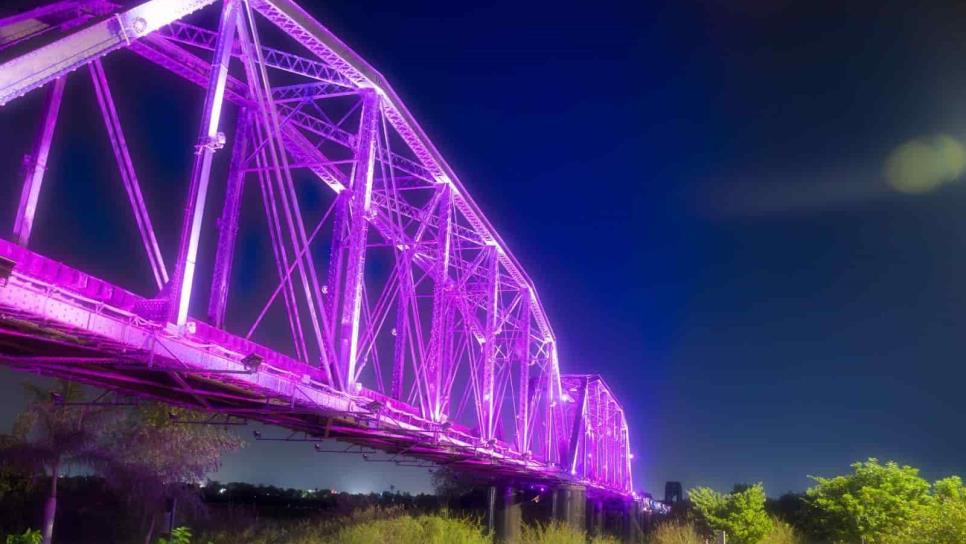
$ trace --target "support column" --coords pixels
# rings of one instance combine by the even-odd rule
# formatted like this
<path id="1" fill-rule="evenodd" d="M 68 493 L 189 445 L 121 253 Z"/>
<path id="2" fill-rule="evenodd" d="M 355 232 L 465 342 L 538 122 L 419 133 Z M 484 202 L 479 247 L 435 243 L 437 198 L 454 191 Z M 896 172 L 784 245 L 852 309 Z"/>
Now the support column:
<path id="1" fill-rule="evenodd" d="M 513 486 L 507 485 L 500 485 L 489 488 L 489 525 L 493 535 L 495 543 L 510 544 L 518 543 L 521 539 L 522 533 L 522 508 L 521 495 Z"/>
<path id="2" fill-rule="evenodd" d="M 433 272 L 433 296 L 430 337 L 427 350 L 428 354 L 424 362 L 424 377 L 429 417 L 435 422 L 442 422 L 446 406 L 444 391 L 445 382 L 444 377 L 449 369 L 449 354 L 448 347 L 449 337 L 452 333 L 448 327 L 451 312 L 449 296 L 450 282 L 450 257 L 452 238 L 452 227 L 453 213 L 451 201 L 452 189 L 448 184 L 440 186 L 438 209 L 438 224 L 436 236 L 437 252 L 436 266 Z"/>
<path id="3" fill-rule="evenodd" d="M 234 41 L 235 26 L 237 19 L 237 0 L 226 0 L 221 15 L 206 95 L 199 139 L 196 150 L 177 259 L 175 273 L 171 281 L 169 319 L 179 327 L 185 325 L 188 316 L 203 216 L 209 183 L 211 167 L 214 153 L 222 144 L 219 140 L 219 126 L 230 59 Z"/>
<path id="4" fill-rule="evenodd" d="M 486 335 L 483 351 L 482 373 L 480 377 L 480 382 L 482 390 L 482 419 L 480 426 L 483 440 L 488 441 L 495 438 L 496 423 L 495 418 L 495 370 L 498 351 L 496 344 L 500 319 L 499 310 L 500 280 L 499 253 L 498 246 L 491 245 L 490 266 L 488 273 L 487 314 Z"/>
<path id="5" fill-rule="evenodd" d="M 25 162 L 27 167 L 21 195 L 16 213 L 13 231 L 15 241 L 23 247 L 28 245 L 30 235 L 45 171 L 53 134 L 56 124 L 65 88 L 66 76 L 62 76 L 54 81 L 49 93 L 46 105 L 44 123 L 36 144 L 33 157 L 27 156 Z"/>
<path id="6" fill-rule="evenodd" d="M 519 365 L 518 392 L 517 430 L 516 434 L 518 450 L 526 455 L 530 453 L 530 442 L 529 438 L 530 424 L 529 416 L 530 402 L 529 390 L 530 372 L 530 353 L 531 291 L 527 290 L 522 296 L 520 312 L 521 330 L 519 345 Z"/>
<path id="7" fill-rule="evenodd" d="M 587 498 L 587 505 L 588 514 L 587 523 L 587 532 L 592 536 L 601 536 L 604 531 L 605 516 L 603 500 L 599 498 Z"/>
<path id="8" fill-rule="evenodd" d="M 391 397 L 398 400 L 404 400 L 405 369 L 407 358 L 407 351 L 409 347 L 409 315 L 411 301 L 415 299 L 412 277 L 412 260 L 408 249 L 397 253 L 397 276 L 400 288 L 397 300 L 397 306 L 396 325 L 393 333 L 395 337 L 393 356 L 392 378 L 390 390 Z"/>
<path id="9" fill-rule="evenodd" d="M 570 484 L 562 484 L 553 491 L 554 509 L 556 519 L 576 529 L 583 530 L 586 522 L 586 487 Z"/>
<path id="10" fill-rule="evenodd" d="M 356 374 L 358 363 L 358 343 L 361 325 L 361 311 L 364 293 L 364 273 L 369 215 L 371 205 L 377 140 L 377 131 L 380 112 L 378 95 L 371 90 L 364 93 L 358 139 L 348 198 L 345 202 L 348 211 L 344 216 L 348 222 L 345 234 L 346 256 L 343 296 L 339 318 L 338 344 L 338 375 L 343 391 L 355 393 Z"/>
<path id="11" fill-rule="evenodd" d="M 234 139 L 223 210 L 218 222 L 219 235 L 212 282 L 208 313 L 209 322 L 216 327 L 222 327 L 224 323 L 233 258 L 239 226 L 240 211 L 244 186 L 246 163 L 246 156 L 248 152 L 249 130 L 252 114 L 249 110 L 244 109 L 239 114 L 234 133 Z"/>
<path id="12" fill-rule="evenodd" d="M 643 537 L 643 504 L 637 501 L 629 501 L 623 504 L 623 522 L 622 541 L 628 544 L 634 544 L 642 541 Z"/>

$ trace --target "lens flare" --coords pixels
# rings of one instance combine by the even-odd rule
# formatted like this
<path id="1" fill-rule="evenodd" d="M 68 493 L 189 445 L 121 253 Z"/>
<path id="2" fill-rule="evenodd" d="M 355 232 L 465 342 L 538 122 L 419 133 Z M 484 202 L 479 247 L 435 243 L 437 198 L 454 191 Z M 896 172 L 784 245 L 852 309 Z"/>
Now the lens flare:
<path id="1" fill-rule="evenodd" d="M 966 169 L 966 147 L 956 139 L 947 135 L 939 135 L 928 139 L 916 139 L 898 146 L 889 156 L 885 165 L 885 177 L 890 186 L 897 191 L 909 194 L 916 194 L 928 192 L 944 184 L 958 180 Z"/>

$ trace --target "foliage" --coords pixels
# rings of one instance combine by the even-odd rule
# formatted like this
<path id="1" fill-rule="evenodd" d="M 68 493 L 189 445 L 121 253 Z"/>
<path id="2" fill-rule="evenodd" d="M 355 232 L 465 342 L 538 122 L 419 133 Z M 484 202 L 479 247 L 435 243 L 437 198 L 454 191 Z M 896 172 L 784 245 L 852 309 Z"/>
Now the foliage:
<path id="1" fill-rule="evenodd" d="M 92 466 L 98 464 L 104 454 L 99 442 L 110 412 L 88 406 L 70 408 L 67 403 L 76 404 L 83 400 L 84 392 L 79 385 L 65 381 L 58 381 L 56 389 L 49 391 L 30 383 L 24 384 L 30 398 L 28 404 L 15 420 L 12 437 L 2 450 L 3 464 L 18 467 L 36 473 L 49 474 L 49 492 L 43 508 L 42 541 L 51 543 L 57 505 L 57 487 L 61 471 L 67 466 L 77 464 Z"/>
<path id="2" fill-rule="evenodd" d="M 542 524 L 528 525 L 523 528 L 521 544 L 540 544 L 544 543 L 557 544 L 584 544 L 587 540 L 587 536 L 584 531 L 578 530 L 565 523 L 557 522 L 552 522 L 547 524 Z"/>
<path id="3" fill-rule="evenodd" d="M 69 407 L 64 404 L 82 402 L 85 394 L 79 385 L 65 381 L 58 381 L 55 389 L 47 390 L 30 383 L 25 384 L 29 397 L 28 404 L 15 420 L 12 434 L 4 451 L 4 461 L 32 470 L 53 472 L 66 465 L 90 463 L 100 457 L 98 440 L 109 421 L 109 414 L 106 410 L 89 407 Z"/>
<path id="4" fill-rule="evenodd" d="M 484 535 L 478 520 L 451 516 L 445 512 L 434 515 L 412 515 L 399 508 L 365 508 L 335 519 L 317 520 L 306 520 L 282 523 L 278 522 L 263 522 L 244 528 L 235 528 L 203 534 L 199 541 L 214 544 L 235 544 L 241 542 L 248 544 L 351 544 L 377 542 L 387 542 L 402 544 L 490 544 L 490 540 Z"/>
<path id="5" fill-rule="evenodd" d="M 820 527 L 825 536 L 836 542 L 854 542 L 863 541 L 869 544 L 884 544 L 894 542 L 899 535 L 905 534 L 926 511 L 931 502 L 929 483 L 919 476 L 917 469 L 892 462 L 882 464 L 874 457 L 867 461 L 852 464 L 853 474 L 830 478 L 812 477 L 818 484 L 808 490 L 807 495 L 819 516 Z"/>
<path id="6" fill-rule="evenodd" d="M 0 498 L 15 492 L 25 496 L 24 484 L 9 473 L 12 466 L 36 474 L 50 474 L 50 488 L 44 511 L 44 533 L 51 532 L 56 506 L 58 477 L 63 469 L 72 465 L 83 466 L 104 475 L 116 489 L 141 506 L 148 521 L 147 541 L 153 531 L 157 513 L 164 499 L 181 495 L 182 499 L 192 499 L 192 494 L 181 484 L 202 482 L 207 473 L 217 467 L 222 453 L 240 447 L 241 443 L 234 434 L 216 426 L 183 424 L 179 421 L 201 420 L 204 416 L 186 410 L 169 408 L 158 404 L 147 404 L 125 412 L 83 404 L 84 392 L 80 385 L 60 380 L 52 392 L 31 384 L 26 384 L 31 400 L 15 421 L 13 433 L 0 441 Z"/>
<path id="7" fill-rule="evenodd" d="M 31 491 L 34 483 L 27 473 L 19 467 L 10 462 L 19 455 L 14 450 L 18 449 L 22 439 L 12 435 L 2 434 L 0 438 L 0 499 L 21 495 Z"/>
<path id="8" fill-rule="evenodd" d="M 760 544 L 804 544 L 802 537 L 794 527 L 785 521 L 778 519 L 773 519 L 770 531 L 765 535 Z"/>
<path id="9" fill-rule="evenodd" d="M 966 542 L 966 488 L 960 478 L 955 476 L 936 481 L 932 486 L 932 491 L 928 505 L 920 510 L 919 516 L 910 525 L 903 536 L 907 542 L 903 544 L 961 544 Z"/>
<path id="10" fill-rule="evenodd" d="M 705 540 L 699 533 L 695 527 L 693 522 L 683 522 L 681 523 L 669 522 L 659 524 L 650 535 L 649 544 L 704 544 Z"/>
<path id="11" fill-rule="evenodd" d="M 402 544 L 482 544 L 490 542 L 476 524 L 468 520 L 435 515 L 417 516 L 404 516 L 383 520 L 378 520 L 363 524 L 352 525 L 339 531 L 331 542 L 348 544 L 367 544 L 375 542 L 392 542 Z"/>
<path id="12" fill-rule="evenodd" d="M 765 510 L 765 502 L 766 498 L 763 486 L 759 483 L 751 486 L 742 486 L 729 494 L 725 495 L 708 488 L 700 487 L 689 491 L 689 496 L 694 508 L 706 524 L 714 530 L 724 530 L 728 535 L 729 540 L 737 544 L 757 544 L 771 529 L 772 523 Z"/>
<path id="13" fill-rule="evenodd" d="M 156 544 L 191 544 L 191 540 L 192 534 L 189 528 L 184 526 L 173 529 L 169 538 L 160 538 Z"/>
<path id="14" fill-rule="evenodd" d="M 776 499 L 769 499 L 766 503 L 766 509 L 770 515 L 789 524 L 793 527 L 807 535 L 815 532 L 814 528 L 816 515 L 812 506 L 804 493 L 793 493 L 789 492 Z"/>
<path id="15" fill-rule="evenodd" d="M 188 410 L 151 403 L 139 406 L 119 419 L 109 433 L 109 440 L 114 446 L 114 455 L 109 466 L 105 466 L 103 471 L 118 489 L 142 507 L 146 521 L 146 541 L 151 538 L 161 506 L 166 499 L 178 499 L 182 507 L 197 501 L 197 495 L 188 484 L 203 482 L 207 473 L 218 468 L 223 453 L 239 448 L 243 444 L 236 435 L 225 428 L 207 424 L 188 424 L 183 421 L 203 421 L 204 415 Z"/>
<path id="16" fill-rule="evenodd" d="M 27 529 L 21 534 L 8 535 L 6 538 L 6 544 L 40 544 L 42 539 L 41 533 L 39 530 Z"/>
<path id="17" fill-rule="evenodd" d="M 205 416 L 189 410 L 173 408 L 158 404 L 146 404 L 126 414 L 113 431 L 111 439 L 117 446 L 118 460 L 127 470 L 135 472 L 141 478 L 146 478 L 155 483 L 203 482 L 207 473 L 218 468 L 222 454 L 239 448 L 243 444 L 235 434 L 217 425 L 180 423 L 184 421 L 202 421 Z"/>

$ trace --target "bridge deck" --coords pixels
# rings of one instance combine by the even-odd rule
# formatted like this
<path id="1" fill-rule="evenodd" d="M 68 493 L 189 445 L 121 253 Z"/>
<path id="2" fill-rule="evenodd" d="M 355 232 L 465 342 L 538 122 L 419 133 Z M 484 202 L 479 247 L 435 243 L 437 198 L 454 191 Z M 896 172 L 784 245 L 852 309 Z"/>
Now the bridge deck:
<path id="1" fill-rule="evenodd" d="M 22 370 L 81 382 L 120 393 L 149 397 L 168 402 L 282 426 L 321 438 L 332 438 L 393 454 L 451 465 L 464 470 L 523 477 L 532 482 L 536 473 L 548 481 L 566 479 L 559 469 L 517 456 L 508 445 L 499 442 L 491 447 L 481 445 L 470 429 L 457 425 L 438 426 L 418 416 L 416 408 L 362 387 L 356 395 L 347 395 L 326 385 L 324 372 L 268 348 L 193 320 L 186 335 L 179 335 L 168 325 L 143 318 L 141 314 L 149 313 L 152 301 L 0 238 L 0 257 L 13 262 L 13 271 L 6 281 L 0 280 L 0 361 Z M 255 353 L 263 361 L 251 372 L 241 360 Z M 404 464 L 406 458 L 391 458 Z"/>

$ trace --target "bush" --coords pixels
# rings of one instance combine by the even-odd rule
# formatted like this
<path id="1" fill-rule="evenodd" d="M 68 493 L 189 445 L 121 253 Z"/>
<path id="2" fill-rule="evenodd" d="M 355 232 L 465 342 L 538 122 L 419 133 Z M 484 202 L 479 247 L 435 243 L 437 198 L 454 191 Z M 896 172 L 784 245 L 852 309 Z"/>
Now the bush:
<path id="1" fill-rule="evenodd" d="M 771 530 L 765 536 L 760 544 L 805 544 L 802 538 L 793 526 L 779 519 L 773 519 Z"/>
<path id="2" fill-rule="evenodd" d="M 666 522 L 657 526 L 650 536 L 649 541 L 650 544 L 704 544 L 704 540 L 691 522 L 682 523 Z"/>
<path id="3" fill-rule="evenodd" d="M 729 540 L 737 544 L 758 544 L 771 529 L 772 524 L 765 510 L 766 496 L 762 485 L 758 483 L 747 487 L 739 486 L 730 494 L 722 494 L 708 488 L 701 487 L 690 490 L 689 495 L 695 510 L 712 530 L 722 530 L 726 532 Z"/>
<path id="4" fill-rule="evenodd" d="M 6 544 L 40 544 L 42 540 L 41 532 L 38 530 L 27 529 L 20 535 L 13 534 L 6 537 Z"/>
<path id="5" fill-rule="evenodd" d="M 576 529 L 567 524 L 559 522 L 553 522 L 546 524 L 527 525 L 523 527 L 521 544 L 585 544 L 587 540 L 586 533 Z"/>
<path id="6" fill-rule="evenodd" d="M 191 530 L 187 527 L 178 527 L 173 529 L 169 538 L 161 538 L 158 540 L 158 544 L 191 544 Z"/>
<path id="7" fill-rule="evenodd" d="M 367 544 L 381 542 L 390 542 L 402 544 L 489 544 L 489 539 L 482 532 L 476 523 L 462 518 L 453 518 L 436 515 L 415 516 L 404 516 L 348 526 L 338 532 L 332 541 L 342 544 Z"/>

